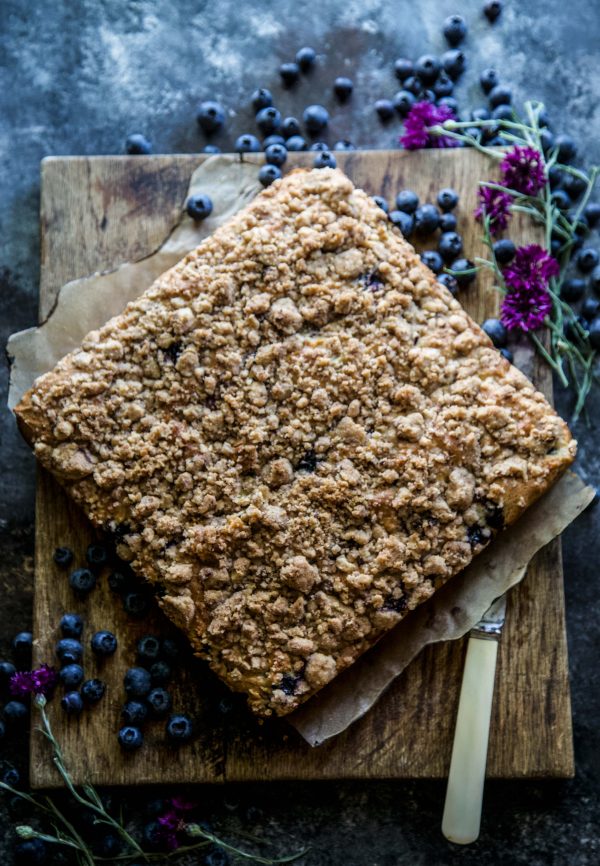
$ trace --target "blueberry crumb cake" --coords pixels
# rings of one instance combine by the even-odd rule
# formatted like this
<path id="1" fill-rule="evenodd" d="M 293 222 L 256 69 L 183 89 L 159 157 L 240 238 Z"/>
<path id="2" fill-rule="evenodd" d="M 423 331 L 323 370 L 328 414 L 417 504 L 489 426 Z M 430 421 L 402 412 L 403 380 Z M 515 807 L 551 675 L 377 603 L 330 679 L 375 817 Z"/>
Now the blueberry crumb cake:
<path id="1" fill-rule="evenodd" d="M 489 339 L 431 273 L 377 204 L 338 170 L 296 170 L 268 188 L 114 318 L 38 380 L 15 409 L 20 426 L 40 462 L 52 472 L 95 524 L 117 535 L 119 554 L 154 586 L 163 609 L 232 689 L 247 693 L 250 706 L 258 715 L 286 715 L 345 669 L 401 619 L 471 561 L 499 529 L 515 520 L 572 462 L 576 447 L 565 424 L 528 380 L 493 348 Z"/>

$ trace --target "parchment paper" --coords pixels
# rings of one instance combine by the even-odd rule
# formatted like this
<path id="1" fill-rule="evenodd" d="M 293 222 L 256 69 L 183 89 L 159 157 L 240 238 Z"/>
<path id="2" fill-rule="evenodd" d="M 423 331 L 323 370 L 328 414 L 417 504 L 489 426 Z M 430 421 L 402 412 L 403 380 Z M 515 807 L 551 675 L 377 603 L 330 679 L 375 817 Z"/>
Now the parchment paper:
<path id="1" fill-rule="evenodd" d="M 461 637 L 478 621 L 494 599 L 521 580 L 533 555 L 566 527 L 593 499 L 595 492 L 572 473 L 568 473 L 512 527 L 505 531 L 460 575 L 452 579 L 426 603 L 410 614 L 366 655 L 288 719 L 311 745 L 315 746 L 336 735 L 367 712 L 393 680 L 427 644 Z M 149 286 L 153 280 L 176 262 L 256 195 L 258 189 L 256 164 L 245 163 L 233 156 L 215 156 L 205 161 L 193 174 L 188 193 L 205 192 L 211 196 L 215 208 L 210 218 L 197 225 L 184 214 L 158 251 L 138 262 L 123 264 L 115 270 L 70 282 L 61 288 L 53 311 L 43 325 L 13 334 L 6 350 L 12 360 L 9 406 L 13 408 L 38 375 L 52 368 L 63 355 L 77 347 L 88 332 L 101 326 Z"/>

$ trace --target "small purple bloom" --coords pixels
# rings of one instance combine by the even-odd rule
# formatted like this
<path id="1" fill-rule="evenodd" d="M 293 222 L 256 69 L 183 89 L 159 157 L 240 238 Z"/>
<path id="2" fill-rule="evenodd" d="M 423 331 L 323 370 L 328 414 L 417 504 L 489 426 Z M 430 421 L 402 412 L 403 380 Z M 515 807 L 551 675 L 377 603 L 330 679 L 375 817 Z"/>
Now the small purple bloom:
<path id="1" fill-rule="evenodd" d="M 454 112 L 447 106 L 437 106 L 429 102 L 423 101 L 414 104 L 406 117 L 404 131 L 399 141 L 405 149 L 412 150 L 427 148 L 445 148 L 458 146 L 458 142 L 447 136 L 433 134 L 429 131 L 430 127 L 442 125 L 446 121 L 454 118 Z"/>
<path id="2" fill-rule="evenodd" d="M 535 195 L 546 185 L 546 176 L 543 158 L 537 150 L 528 146 L 516 146 L 508 152 L 501 163 L 502 183 L 509 188 L 526 195 Z"/>
<path id="3" fill-rule="evenodd" d="M 540 288 L 534 290 L 526 291 L 525 290 L 509 292 L 505 297 L 501 306 L 501 320 L 505 327 L 511 330 L 520 330 L 527 332 L 535 330 L 542 326 L 546 318 L 550 314 L 552 307 L 552 302 L 547 290 Z"/>
<path id="4" fill-rule="evenodd" d="M 32 694 L 48 696 L 54 688 L 58 679 L 56 671 L 50 666 L 43 664 L 40 667 L 29 672 L 17 672 L 11 677 L 10 684 L 10 690 L 13 695 L 18 696 L 23 696 Z"/>
<path id="5" fill-rule="evenodd" d="M 505 285 L 508 291 L 534 291 L 538 289 L 546 289 L 550 278 L 558 275 L 560 271 L 559 263 L 538 244 L 531 244 L 526 246 L 519 247 L 512 262 L 503 271 Z"/>
<path id="6" fill-rule="evenodd" d="M 176 850 L 180 844 L 177 836 L 177 832 L 183 829 L 184 825 L 180 817 L 173 811 L 169 811 L 158 818 L 158 822 L 161 828 L 160 835 L 161 840 L 168 850 Z"/>
<path id="7" fill-rule="evenodd" d="M 474 216 L 480 221 L 487 215 L 490 219 L 490 233 L 495 236 L 506 229 L 510 215 L 510 206 L 512 202 L 512 197 L 503 191 L 486 186 L 479 186 L 479 192 L 480 204 L 474 212 Z"/>

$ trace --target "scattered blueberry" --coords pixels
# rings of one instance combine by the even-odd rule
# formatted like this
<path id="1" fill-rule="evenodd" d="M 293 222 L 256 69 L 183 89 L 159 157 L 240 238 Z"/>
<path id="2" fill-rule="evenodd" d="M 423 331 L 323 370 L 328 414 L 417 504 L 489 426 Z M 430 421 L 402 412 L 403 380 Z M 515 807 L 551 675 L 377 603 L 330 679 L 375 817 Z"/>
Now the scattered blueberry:
<path id="1" fill-rule="evenodd" d="M 458 291 L 458 283 L 455 277 L 448 273 L 441 273 L 438 277 L 438 282 L 445 286 L 451 293 L 452 295 L 456 295 Z"/>
<path id="2" fill-rule="evenodd" d="M 591 274 L 589 283 L 591 288 L 598 294 L 600 294 L 600 266 L 595 268 Z"/>
<path id="3" fill-rule="evenodd" d="M 335 142 L 333 148 L 334 151 L 353 151 L 357 150 L 356 146 L 350 141 L 346 139 L 342 139 Z"/>
<path id="4" fill-rule="evenodd" d="M 313 167 L 318 169 L 323 168 L 334 168 L 337 166 L 337 162 L 333 154 L 329 151 L 320 151 L 316 156 L 313 162 Z"/>
<path id="5" fill-rule="evenodd" d="M 303 47 L 297 52 L 295 60 L 302 72 L 306 73 L 314 66 L 316 59 L 316 54 L 313 48 L 307 47 Z"/>
<path id="6" fill-rule="evenodd" d="M 109 574 L 108 581 L 109 588 L 114 592 L 118 594 L 122 594 L 129 589 L 131 589 L 132 583 L 132 578 L 130 574 L 126 572 L 115 571 Z"/>
<path id="7" fill-rule="evenodd" d="M 169 693 L 162 687 L 158 687 L 152 689 L 146 698 L 146 701 L 154 718 L 161 718 L 165 717 L 172 707 L 172 699 Z"/>
<path id="8" fill-rule="evenodd" d="M 92 678 L 84 682 L 81 687 L 81 694 L 84 700 L 90 703 L 96 703 L 102 698 L 105 692 L 106 688 L 105 684 L 100 679 Z"/>
<path id="9" fill-rule="evenodd" d="M 68 715 L 79 715 L 83 709 L 83 701 L 79 691 L 70 691 L 65 694 L 61 700 L 61 707 Z"/>
<path id="10" fill-rule="evenodd" d="M 513 363 L 513 355 L 511 351 L 507 348 L 506 347 L 502 347 L 499 351 L 502 356 L 510 363 Z"/>
<path id="11" fill-rule="evenodd" d="M 148 706 L 140 701 L 126 701 L 121 710 L 121 717 L 126 725 L 131 725 L 138 726 L 144 723 L 148 714 Z"/>
<path id="12" fill-rule="evenodd" d="M 453 114 L 457 115 L 459 111 L 459 107 L 458 102 L 452 95 L 447 97 L 443 97 L 437 101 L 439 106 L 445 106 L 451 110 Z"/>
<path id="13" fill-rule="evenodd" d="M 287 148 L 282 144 L 273 143 L 268 146 L 265 151 L 265 158 L 268 163 L 277 166 L 282 166 L 285 162 L 287 158 Z"/>
<path id="14" fill-rule="evenodd" d="M 562 186 L 564 182 L 564 172 L 560 167 L 556 165 L 552 165 L 548 171 L 547 175 L 549 184 L 552 190 Z"/>
<path id="15" fill-rule="evenodd" d="M 414 74 L 414 67 L 411 60 L 404 58 L 398 58 L 394 64 L 394 72 L 398 80 L 402 82 Z"/>
<path id="16" fill-rule="evenodd" d="M 143 736 L 139 728 L 131 726 L 125 726 L 120 729 L 118 733 L 118 741 L 120 746 L 127 751 L 133 751 L 139 749 L 143 743 Z"/>
<path id="17" fill-rule="evenodd" d="M 341 76 L 335 79 L 333 87 L 333 90 L 338 99 L 343 102 L 349 99 L 353 91 L 353 83 L 351 79 L 347 77 Z"/>
<path id="18" fill-rule="evenodd" d="M 564 281 L 560 291 L 560 295 L 562 299 L 570 303 L 576 302 L 582 298 L 585 292 L 586 285 L 584 280 L 577 278 L 571 278 Z"/>
<path id="19" fill-rule="evenodd" d="M 437 252 L 433 250 L 423 251 L 420 257 L 422 262 L 435 274 L 440 274 L 443 269 L 444 265 L 441 255 Z"/>
<path id="20" fill-rule="evenodd" d="M 48 849 L 43 840 L 34 838 L 22 841 L 17 844 L 14 849 L 15 866 L 42 866 L 48 862 Z"/>
<path id="21" fill-rule="evenodd" d="M 6 727 L 3 721 L 1 719 L 0 722 L 0 742 L 3 740 L 6 734 Z"/>
<path id="22" fill-rule="evenodd" d="M 504 85 L 498 84 L 490 91 L 488 97 L 491 107 L 494 108 L 500 105 L 509 105 L 512 101 L 512 92 L 510 88 Z"/>
<path id="23" fill-rule="evenodd" d="M 540 140 L 542 148 L 543 154 L 548 154 L 554 145 L 554 135 L 547 129 L 541 129 L 540 132 Z"/>
<path id="24" fill-rule="evenodd" d="M 403 83 L 403 88 L 414 96 L 416 97 L 420 97 L 423 90 L 423 82 L 417 75 L 413 75 L 406 79 Z"/>
<path id="25" fill-rule="evenodd" d="M 32 650 L 33 637 L 31 632 L 27 631 L 17 633 L 13 639 L 12 643 L 12 647 L 15 654 L 19 659 L 26 660 L 30 658 Z"/>
<path id="26" fill-rule="evenodd" d="M 95 633 L 91 639 L 91 647 L 93 652 L 99 656 L 108 656 L 114 654 L 117 648 L 117 639 L 115 635 L 109 631 L 105 630 L 102 630 Z"/>
<path id="27" fill-rule="evenodd" d="M 285 62 L 280 65 L 279 72 L 283 85 L 289 87 L 293 85 L 298 81 L 300 74 L 300 66 L 295 62 Z"/>
<path id="28" fill-rule="evenodd" d="M 420 56 L 415 64 L 415 73 L 419 80 L 425 85 L 431 85 L 435 81 L 439 74 L 441 67 L 441 63 L 439 59 L 433 55 L 428 54 Z M 407 86 L 405 81 L 405 87 Z"/>
<path id="29" fill-rule="evenodd" d="M 4 660 L 0 662 L 0 687 L 4 687 L 8 684 L 12 676 L 16 673 L 16 669 L 15 665 L 11 662 Z"/>
<path id="30" fill-rule="evenodd" d="M 79 595 L 86 595 L 96 586 L 96 576 L 90 569 L 84 568 L 73 570 L 69 577 L 69 583 L 72 589 Z"/>
<path id="31" fill-rule="evenodd" d="M 5 784 L 15 788 L 19 785 L 20 781 L 20 774 L 17 768 L 11 767 L 4 771 L 1 777 L 1 781 Z"/>
<path id="32" fill-rule="evenodd" d="M 495 120 L 512 120 L 514 117 L 514 110 L 510 104 L 501 104 L 492 109 L 492 118 Z"/>
<path id="33" fill-rule="evenodd" d="M 156 818 L 166 811 L 167 806 L 164 798 L 157 798 L 147 803 L 145 807 L 145 812 L 148 817 L 152 818 Z"/>
<path id="34" fill-rule="evenodd" d="M 314 141 L 308 149 L 311 151 L 325 151 L 331 149 L 327 142 L 323 141 Z"/>
<path id="35" fill-rule="evenodd" d="M 137 641 L 137 660 L 143 665 L 151 664 L 156 661 L 157 661 L 161 653 L 161 644 L 159 638 L 153 635 L 144 635 Z"/>
<path id="36" fill-rule="evenodd" d="M 383 196 L 378 196 L 376 195 L 372 197 L 374 201 L 386 214 L 389 213 L 389 205 L 387 201 Z"/>
<path id="37" fill-rule="evenodd" d="M 269 135 L 277 132 L 281 124 L 281 115 L 278 109 L 273 106 L 269 106 L 260 110 L 256 116 L 256 122 L 258 127 L 264 135 Z"/>
<path id="38" fill-rule="evenodd" d="M 463 52 L 459 49 L 450 49 L 442 55 L 441 60 L 443 68 L 452 81 L 454 81 L 459 78 L 466 68 L 466 58 Z M 450 95 L 448 94 L 439 94 L 442 95 Z"/>
<path id="39" fill-rule="evenodd" d="M 205 866 L 229 866 L 231 860 L 227 852 L 219 847 L 213 846 L 205 856 L 204 861 Z"/>
<path id="40" fill-rule="evenodd" d="M 555 145 L 557 148 L 557 157 L 559 162 L 564 163 L 568 163 L 576 157 L 577 147 L 572 137 L 566 134 L 558 134 L 555 139 Z"/>
<path id="41" fill-rule="evenodd" d="M 125 143 L 125 150 L 128 155 L 147 155 L 151 153 L 152 149 L 151 143 L 143 134 L 135 133 L 128 136 Z"/>
<path id="42" fill-rule="evenodd" d="M 5 704 L 3 712 L 5 720 L 11 725 L 25 721 L 29 715 L 29 709 L 27 705 L 20 701 L 12 700 Z"/>
<path id="43" fill-rule="evenodd" d="M 505 265 L 511 262 L 516 253 L 516 247 L 513 241 L 507 238 L 496 241 L 493 245 L 492 249 L 497 262 L 501 265 Z"/>
<path id="44" fill-rule="evenodd" d="M 455 14 L 448 17 L 444 22 L 442 31 L 448 43 L 452 46 L 458 45 L 465 37 L 467 33 L 467 25 L 465 20 L 461 15 Z"/>
<path id="45" fill-rule="evenodd" d="M 493 23 L 500 16 L 502 9 L 502 3 L 498 0 L 487 0 L 483 8 L 483 13 L 490 23 Z"/>
<path id="46" fill-rule="evenodd" d="M 499 78 L 495 69 L 491 67 L 484 69 L 480 76 L 480 84 L 482 89 L 486 94 L 488 93 L 499 84 Z"/>
<path id="47" fill-rule="evenodd" d="M 64 687 L 70 690 L 76 689 L 82 683 L 84 676 L 83 668 L 79 664 L 71 663 L 62 668 L 59 673 L 59 679 Z"/>
<path id="48" fill-rule="evenodd" d="M 560 210 L 566 211 L 571 207 L 572 203 L 571 199 L 568 193 L 563 189 L 558 188 L 552 192 L 552 200 Z"/>
<path id="49" fill-rule="evenodd" d="M 71 549 L 66 547 L 59 547 L 54 550 L 53 559 L 56 565 L 62 568 L 66 568 L 72 563 L 73 559 L 73 553 Z"/>
<path id="50" fill-rule="evenodd" d="M 165 839 L 164 828 L 158 821 L 154 820 L 147 823 L 143 829 L 143 839 L 146 847 L 152 851 L 156 851 L 164 849 L 165 845 Z"/>
<path id="51" fill-rule="evenodd" d="M 584 247 L 578 251 L 576 258 L 576 263 L 579 270 L 583 273 L 589 273 L 597 267 L 600 261 L 600 257 L 597 251 L 590 247 Z"/>
<path id="52" fill-rule="evenodd" d="M 212 144 L 206 144 L 201 151 L 205 154 L 212 155 L 221 154 L 221 148 L 216 145 Z"/>
<path id="53" fill-rule="evenodd" d="M 124 677 L 124 687 L 128 696 L 133 697 L 145 697 L 150 691 L 152 686 L 150 673 L 146 669 L 139 667 L 134 667 L 127 670 Z"/>
<path id="54" fill-rule="evenodd" d="M 419 197 L 411 190 L 406 189 L 399 192 L 396 197 L 396 209 L 410 214 L 414 214 L 419 206 Z"/>
<path id="55" fill-rule="evenodd" d="M 281 123 L 280 132 L 285 139 L 301 134 L 301 129 L 299 121 L 294 116 L 290 116 L 283 119 Z"/>
<path id="56" fill-rule="evenodd" d="M 174 640 L 167 638 L 161 641 L 161 656 L 172 664 L 176 664 L 179 659 L 180 653 L 179 645 Z"/>
<path id="57" fill-rule="evenodd" d="M 414 230 L 414 215 L 398 210 L 389 211 L 389 219 L 392 224 L 398 228 L 399 228 L 405 238 L 408 239 Z"/>
<path id="58" fill-rule="evenodd" d="M 79 640 L 72 638 L 63 638 L 56 643 L 56 654 L 63 665 L 65 665 L 79 662 L 82 657 L 83 651 L 82 645 Z"/>
<path id="59" fill-rule="evenodd" d="M 471 110 L 471 119 L 474 121 L 486 120 L 490 119 L 491 115 L 489 109 L 484 106 Z"/>
<path id="60" fill-rule="evenodd" d="M 323 130 L 329 123 L 329 114 L 323 106 L 318 104 L 308 105 L 303 112 L 303 121 L 306 128 L 311 134 L 317 133 Z"/>
<path id="61" fill-rule="evenodd" d="M 432 88 L 436 98 L 440 98 L 449 96 L 453 93 L 454 85 L 452 79 L 445 72 L 441 72 L 434 84 Z"/>
<path id="62" fill-rule="evenodd" d="M 92 848 L 95 855 L 104 859 L 112 859 L 116 857 L 122 849 L 122 840 L 115 832 L 105 831 L 95 838 L 92 843 Z"/>
<path id="63" fill-rule="evenodd" d="M 376 101 L 375 104 L 375 110 L 381 121 L 385 122 L 391 119 L 394 115 L 395 111 L 393 102 L 391 100 L 383 98 Z"/>
<path id="64" fill-rule="evenodd" d="M 171 715 L 166 726 L 166 734 L 169 740 L 173 743 L 183 743 L 189 741 L 193 734 L 193 725 L 191 720 L 187 715 L 178 714 L 176 715 Z"/>
<path id="65" fill-rule="evenodd" d="M 263 187 L 266 187 L 270 185 L 276 180 L 280 179 L 282 175 L 281 170 L 275 165 L 267 163 L 261 167 L 258 173 L 258 178 Z"/>
<path id="66" fill-rule="evenodd" d="M 430 204 L 422 204 L 415 212 L 415 228 L 420 235 L 427 235 L 432 233 L 439 227 L 440 213 L 434 205 Z"/>
<path id="67" fill-rule="evenodd" d="M 273 103 L 273 97 L 271 91 L 266 88 L 259 88 L 253 92 L 251 99 L 251 103 L 255 113 L 257 113 L 262 109 L 271 106 Z"/>
<path id="68" fill-rule="evenodd" d="M 215 132 L 221 128 L 225 121 L 225 112 L 221 105 L 215 101 L 203 101 L 198 108 L 196 118 L 199 125 L 205 133 L 211 133 Z"/>
<path id="69" fill-rule="evenodd" d="M 234 146 L 235 153 L 244 153 L 259 152 L 261 148 L 259 140 L 254 135 L 246 133 L 239 136 L 236 140 Z"/>
<path id="70" fill-rule="evenodd" d="M 146 593 L 133 591 L 126 594 L 123 599 L 123 609 L 131 616 L 137 618 L 141 618 L 147 614 L 151 606 L 151 602 L 149 597 Z"/>
<path id="71" fill-rule="evenodd" d="M 458 285 L 462 288 L 472 283 L 475 279 L 476 273 L 474 264 L 469 260 L 465 258 L 460 258 L 451 263 L 450 269 L 454 272 L 453 274 L 456 278 Z"/>
<path id="72" fill-rule="evenodd" d="M 186 212 L 192 219 L 198 222 L 204 220 L 212 213 L 213 205 L 211 198 L 206 194 L 199 193 L 201 194 L 194 194 L 187 199 L 186 206 Z"/>
<path id="73" fill-rule="evenodd" d="M 165 660 L 160 660 L 153 663 L 150 667 L 150 673 L 153 685 L 163 685 L 169 682 L 172 673 L 170 665 Z"/>
<path id="74" fill-rule="evenodd" d="M 457 233 L 452 231 L 441 234 L 438 244 L 438 250 L 444 261 L 449 262 L 454 260 L 461 254 L 463 247 L 462 237 Z"/>
<path id="75" fill-rule="evenodd" d="M 411 109 L 417 100 L 415 98 L 408 90 L 399 90 L 397 94 L 394 96 L 393 103 L 395 110 L 401 117 L 405 117 Z"/>
<path id="76" fill-rule="evenodd" d="M 565 188 L 573 200 L 577 200 L 584 192 L 587 188 L 589 182 L 588 178 L 582 175 L 578 175 L 567 173 L 564 182 Z"/>
<path id="77" fill-rule="evenodd" d="M 266 151 L 271 145 L 276 144 L 285 147 L 286 143 L 285 138 L 281 135 L 277 134 L 273 134 L 264 138 L 262 144 L 263 151 L 267 152 Z"/>
<path id="78" fill-rule="evenodd" d="M 508 335 L 506 328 L 498 318 L 489 318 L 481 325 L 482 329 L 492 341 L 493 345 L 497 348 L 501 348 L 505 346 L 507 341 Z"/>
<path id="79" fill-rule="evenodd" d="M 587 219 L 588 223 L 590 227 L 594 227 L 600 220 L 600 203 L 593 202 L 589 202 L 584 209 L 584 214 Z"/>
<path id="80" fill-rule="evenodd" d="M 457 206 L 459 199 L 458 193 L 454 190 L 450 188 L 444 188 L 437 194 L 437 202 L 442 211 L 446 212 L 452 210 Z"/>
<path id="81" fill-rule="evenodd" d="M 588 297 L 583 302 L 581 309 L 581 314 L 586 320 L 590 321 L 596 317 L 600 311 L 600 301 L 595 298 Z"/>
<path id="82" fill-rule="evenodd" d="M 451 231 L 455 231 L 457 226 L 457 220 L 456 215 L 450 212 L 446 212 L 441 214 L 440 219 L 440 224 L 439 226 L 442 233 Z"/>
<path id="83" fill-rule="evenodd" d="M 590 344 L 594 349 L 599 350 L 600 348 L 600 319 L 596 318 L 591 324 L 589 329 L 588 336 Z"/>

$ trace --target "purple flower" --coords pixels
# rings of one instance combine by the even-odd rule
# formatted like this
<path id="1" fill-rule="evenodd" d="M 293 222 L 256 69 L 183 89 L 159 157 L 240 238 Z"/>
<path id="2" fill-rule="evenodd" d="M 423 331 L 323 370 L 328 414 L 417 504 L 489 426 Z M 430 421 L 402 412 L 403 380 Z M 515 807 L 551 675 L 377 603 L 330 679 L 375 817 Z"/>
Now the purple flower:
<path id="1" fill-rule="evenodd" d="M 496 235 L 506 229 L 510 215 L 510 206 L 512 202 L 511 196 L 503 191 L 486 186 L 479 186 L 479 193 L 480 203 L 474 212 L 474 216 L 480 221 L 484 216 L 488 216 L 490 220 L 490 234 Z"/>
<path id="2" fill-rule="evenodd" d="M 174 811 L 169 811 L 157 818 L 160 826 L 160 831 L 159 835 L 162 842 L 168 850 L 174 850 L 178 848 L 180 843 L 176 834 L 185 827 L 182 820 Z"/>
<path id="3" fill-rule="evenodd" d="M 458 142 L 450 137 L 430 133 L 429 127 L 441 125 L 446 121 L 455 117 L 451 109 L 446 106 L 437 106 L 429 102 L 423 101 L 414 104 L 406 117 L 404 131 L 399 141 L 405 149 L 412 150 L 427 148 L 444 148 L 458 146 Z"/>
<path id="4" fill-rule="evenodd" d="M 507 293 L 501 307 L 501 320 L 508 329 L 518 329 L 527 332 L 540 328 L 552 308 L 552 301 L 547 289 L 549 279 L 560 272 L 559 263 L 541 247 L 537 243 L 517 248 L 514 260 L 503 272 Z"/>
<path id="5" fill-rule="evenodd" d="M 519 329 L 525 332 L 533 331 L 540 327 L 552 309 L 552 302 L 547 290 L 539 287 L 535 289 L 509 292 L 502 301 L 500 318 L 505 327 L 511 330 Z"/>
<path id="6" fill-rule="evenodd" d="M 546 185 L 546 176 L 543 158 L 537 150 L 528 146 L 516 146 L 508 152 L 501 163 L 502 184 L 520 193 L 528 195 L 535 195 Z"/>
<path id="7" fill-rule="evenodd" d="M 176 811 L 181 812 L 185 812 L 190 811 L 196 808 L 196 803 L 187 800 L 181 796 L 176 796 L 170 799 L 170 804 L 172 808 Z"/>
<path id="8" fill-rule="evenodd" d="M 58 678 L 55 669 L 43 663 L 40 667 L 29 672 L 17 672 L 11 677 L 10 684 L 10 690 L 13 695 L 21 697 L 30 694 L 42 695 L 47 696 L 51 693 L 55 686 Z"/>

